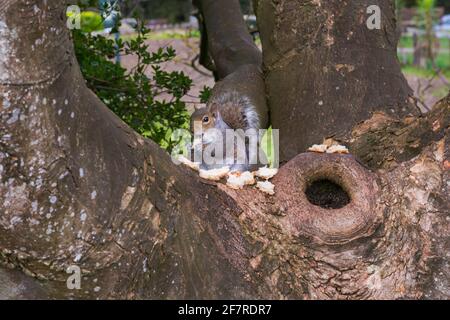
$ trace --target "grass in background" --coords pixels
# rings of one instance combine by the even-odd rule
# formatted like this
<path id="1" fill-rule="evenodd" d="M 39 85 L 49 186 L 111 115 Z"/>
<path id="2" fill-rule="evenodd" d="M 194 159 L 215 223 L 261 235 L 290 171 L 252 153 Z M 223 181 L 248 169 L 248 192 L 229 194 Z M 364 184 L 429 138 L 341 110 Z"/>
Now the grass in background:
<path id="1" fill-rule="evenodd" d="M 404 73 L 410 75 L 412 75 L 423 78 L 428 78 L 432 77 L 435 73 L 433 70 L 429 69 L 420 68 L 412 65 L 406 65 L 402 67 L 403 74 Z M 446 78 L 450 80 L 450 69 L 443 69 L 442 72 Z"/>
<path id="2" fill-rule="evenodd" d="M 435 72 L 432 67 L 431 63 L 425 68 L 421 68 L 413 65 L 413 53 L 403 53 L 399 52 L 398 57 L 402 65 L 402 71 L 406 74 L 414 75 L 419 77 L 428 78 L 433 76 Z M 439 42 L 439 51 L 436 57 L 435 62 L 437 68 L 441 70 L 444 75 L 447 79 L 450 79 L 450 39 L 437 39 Z M 399 41 L 398 48 L 413 48 L 413 38 L 410 36 L 402 36 Z"/>
<path id="3" fill-rule="evenodd" d="M 435 73 L 431 65 L 427 68 L 421 68 L 413 65 L 413 53 L 408 53 L 406 54 L 399 54 L 399 59 L 402 65 L 402 71 L 406 74 L 410 74 L 421 77 L 431 77 Z M 450 53 L 448 54 L 439 54 L 435 61 L 436 66 L 440 69 L 447 79 L 450 79 Z"/>
<path id="4" fill-rule="evenodd" d="M 197 30 L 184 30 L 181 29 L 177 30 L 171 30 L 153 31 L 145 37 L 149 40 L 168 40 L 179 39 L 196 38 L 200 38 L 200 32 Z M 125 35 L 121 35 L 121 39 L 124 41 L 129 41 L 134 40 L 137 36 L 137 34 L 129 34 Z"/>
<path id="5" fill-rule="evenodd" d="M 399 40 L 398 47 L 401 48 L 413 48 L 413 38 L 410 36 L 402 36 Z M 449 49 L 450 45 L 450 40 L 442 38 L 443 39 L 436 39 L 438 40 L 440 45 L 439 44 L 440 49 Z"/>
<path id="6" fill-rule="evenodd" d="M 402 65 L 402 70 L 405 74 L 409 74 L 414 75 L 420 77 L 424 77 L 428 78 L 433 76 L 435 72 L 430 64 L 427 68 L 420 68 L 413 65 L 413 53 L 400 53 L 399 51 L 398 58 Z M 440 44 L 438 53 L 435 60 L 436 67 L 442 71 L 446 78 L 450 79 L 450 39 L 438 39 Z M 409 36 L 402 36 L 399 41 L 398 48 L 413 48 L 413 38 Z"/>

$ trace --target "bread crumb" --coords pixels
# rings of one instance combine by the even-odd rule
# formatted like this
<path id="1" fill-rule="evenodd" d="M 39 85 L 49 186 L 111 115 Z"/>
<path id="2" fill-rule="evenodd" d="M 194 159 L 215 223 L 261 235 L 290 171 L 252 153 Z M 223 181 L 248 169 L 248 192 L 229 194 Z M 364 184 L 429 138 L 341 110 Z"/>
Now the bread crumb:
<path id="1" fill-rule="evenodd" d="M 177 158 L 179 162 L 192 169 L 198 172 L 200 169 L 200 164 L 196 162 L 193 162 L 188 159 L 185 157 L 181 155 Z"/>
<path id="2" fill-rule="evenodd" d="M 217 169 L 206 170 L 200 169 L 199 172 L 199 176 L 204 179 L 215 181 L 219 181 L 220 180 L 226 176 L 230 170 L 231 169 L 227 166 Z"/>
<path id="3" fill-rule="evenodd" d="M 327 151 L 328 145 L 322 144 L 314 144 L 312 147 L 308 148 L 308 151 L 313 152 L 321 153 L 325 153 Z"/>
<path id="4" fill-rule="evenodd" d="M 322 143 L 322 145 L 326 145 L 328 148 L 334 145 L 339 145 L 339 142 L 335 140 L 332 138 L 325 138 Z"/>
<path id="5" fill-rule="evenodd" d="M 349 153 L 349 149 L 348 151 L 347 147 L 340 145 L 334 145 L 330 147 L 329 147 L 326 152 L 328 153 L 332 153 L 347 154 Z"/>
<path id="6" fill-rule="evenodd" d="M 261 190 L 261 191 L 270 195 L 274 195 L 275 193 L 274 188 L 276 187 L 271 182 L 267 181 L 258 181 L 257 184 L 257 188 Z"/>
<path id="7" fill-rule="evenodd" d="M 251 185 L 255 184 L 255 181 L 253 173 L 252 173 L 248 171 L 242 173 L 240 172 L 232 172 L 228 174 L 227 185 L 229 187 L 233 189 L 241 189 L 246 185 Z"/>
<path id="8" fill-rule="evenodd" d="M 272 178 L 278 173 L 278 169 L 274 168 L 261 167 L 255 173 L 256 176 L 263 179 L 267 180 Z"/>

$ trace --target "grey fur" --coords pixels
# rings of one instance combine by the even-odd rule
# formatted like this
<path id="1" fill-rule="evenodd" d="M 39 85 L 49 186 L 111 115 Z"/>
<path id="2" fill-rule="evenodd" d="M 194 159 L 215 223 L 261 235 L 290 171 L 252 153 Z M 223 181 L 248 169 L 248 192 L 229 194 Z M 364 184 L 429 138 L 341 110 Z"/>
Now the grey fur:
<path id="1" fill-rule="evenodd" d="M 221 92 L 221 94 L 212 97 L 209 104 L 213 104 L 224 105 L 230 103 L 236 106 L 239 106 L 246 123 L 246 127 L 241 129 L 248 129 L 252 128 L 256 129 L 260 129 L 260 121 L 259 116 L 255 107 L 250 99 L 246 96 L 242 95 L 235 91 L 230 91 L 226 92 Z"/>

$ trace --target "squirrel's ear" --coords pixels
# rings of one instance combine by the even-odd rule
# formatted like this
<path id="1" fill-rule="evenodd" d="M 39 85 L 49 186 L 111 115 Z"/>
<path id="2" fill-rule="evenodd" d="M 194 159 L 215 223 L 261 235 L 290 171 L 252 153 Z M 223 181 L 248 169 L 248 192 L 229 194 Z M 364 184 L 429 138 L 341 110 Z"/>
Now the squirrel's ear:
<path id="1" fill-rule="evenodd" d="M 216 117 L 218 113 L 218 105 L 215 103 L 214 103 L 210 105 L 209 108 L 210 113 L 214 114 L 212 115 Z"/>
<path id="2" fill-rule="evenodd" d="M 202 107 L 198 104 L 194 104 L 194 109 L 197 110 L 201 109 Z"/>

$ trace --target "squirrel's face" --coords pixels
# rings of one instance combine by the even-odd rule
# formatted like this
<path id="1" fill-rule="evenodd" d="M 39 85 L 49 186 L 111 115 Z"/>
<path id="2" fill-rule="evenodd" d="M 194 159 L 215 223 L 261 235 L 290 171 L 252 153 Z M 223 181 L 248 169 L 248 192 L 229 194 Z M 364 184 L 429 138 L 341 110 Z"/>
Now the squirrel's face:
<path id="1" fill-rule="evenodd" d="M 216 117 L 215 113 L 211 111 L 207 108 L 201 108 L 203 109 L 198 109 L 192 114 L 191 119 L 191 132 L 194 133 L 199 129 L 201 128 L 203 133 L 209 129 L 215 127 Z M 197 126 L 201 126 L 202 127 L 197 127 Z"/>

